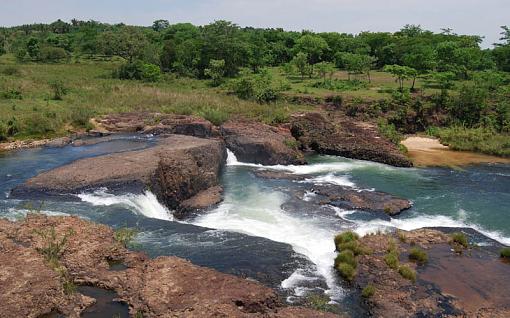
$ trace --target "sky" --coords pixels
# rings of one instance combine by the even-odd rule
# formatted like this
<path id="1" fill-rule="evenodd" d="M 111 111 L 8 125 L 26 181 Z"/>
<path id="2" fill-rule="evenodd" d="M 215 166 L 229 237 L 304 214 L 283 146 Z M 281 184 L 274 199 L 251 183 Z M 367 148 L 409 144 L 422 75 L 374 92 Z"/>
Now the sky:
<path id="1" fill-rule="evenodd" d="M 455 33 L 485 36 L 483 47 L 490 47 L 499 40 L 500 26 L 510 24 L 510 0 L 137 0 L 0 0 L 0 26 L 10 26 L 38 22 L 52 22 L 59 18 L 67 21 L 73 18 L 84 20 L 92 19 L 103 22 L 142 25 L 151 25 L 153 20 L 166 19 L 172 23 L 189 22 L 200 25 L 206 24 L 220 19 L 232 21 L 242 26 L 267 27 L 281 27 L 288 30 L 300 31 L 305 29 L 320 32 L 332 31 L 351 33 L 358 33 L 362 31 L 396 31 L 406 24 L 418 24 L 426 29 L 439 32 L 443 28 L 451 28 Z"/>

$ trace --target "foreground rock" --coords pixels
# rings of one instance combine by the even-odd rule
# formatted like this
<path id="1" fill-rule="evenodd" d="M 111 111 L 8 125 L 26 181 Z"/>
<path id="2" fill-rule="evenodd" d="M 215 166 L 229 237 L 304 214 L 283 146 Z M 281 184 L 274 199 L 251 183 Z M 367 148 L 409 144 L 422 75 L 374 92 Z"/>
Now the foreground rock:
<path id="1" fill-rule="evenodd" d="M 28 180 L 25 184 L 16 188 L 12 192 L 12 197 L 32 197 L 36 195 L 53 195 L 58 197 L 63 194 L 73 194 L 105 187 L 112 191 L 116 191 L 140 193 L 146 190 L 151 190 L 168 208 L 177 209 L 181 203 L 206 190 L 219 184 L 219 176 L 226 159 L 226 152 L 223 142 L 219 140 L 194 138 L 194 137 L 174 135 L 159 142 L 157 146 L 142 150 L 114 154 L 92 158 L 83 159 L 62 167 L 41 174 Z"/>
<path id="2" fill-rule="evenodd" d="M 284 306 L 274 291 L 255 282 L 196 266 L 184 260 L 174 257 L 160 257 L 152 260 L 141 254 L 127 251 L 114 237 L 113 229 L 72 217 L 48 217 L 40 215 L 29 215 L 25 221 L 14 223 L 0 220 L 0 263 L 0 311 L 3 317 L 37 317 L 51 313 L 57 313 L 72 317 L 79 317 L 79 313 L 96 301 L 76 292 L 64 293 L 63 283 L 94 286 L 115 291 L 120 300 L 128 304 L 131 315 L 141 315 L 145 317 L 334 317 L 332 315 L 296 307 L 290 308 Z M 67 233 L 68 239 L 52 264 L 58 263 L 59 270 L 54 270 L 40 252 L 52 242 L 60 242 Z M 127 268 L 115 271 L 109 268 L 113 261 L 123 263 Z M 56 233 L 53 239 L 40 233 L 52 233 Z M 67 273 L 65 278 L 61 272 Z"/>
<path id="3" fill-rule="evenodd" d="M 266 165 L 294 165 L 306 164 L 302 154 L 297 148 L 297 143 L 290 133 L 288 129 L 266 125 L 261 123 L 245 121 L 238 122 L 228 122 L 221 127 L 221 133 L 227 146 L 236 156 L 240 161 Z"/>
<path id="4" fill-rule="evenodd" d="M 291 123 L 291 131 L 293 136 L 300 141 L 301 145 L 320 154 L 335 155 L 356 159 L 373 161 L 400 167 L 412 167 L 412 162 L 398 150 L 397 146 L 379 134 L 376 127 L 372 124 L 360 122 L 356 122 L 350 119 L 340 117 L 336 118 L 326 118 L 320 113 L 306 113 L 306 114 L 294 116 Z"/>
<path id="5" fill-rule="evenodd" d="M 194 136 L 203 138 L 213 136 L 213 125 L 208 121 L 198 117 L 181 115 L 143 112 L 137 113 L 125 113 L 108 115 L 96 120 L 99 127 L 104 130 L 111 132 L 142 132 L 146 134 L 163 135 L 173 134 Z"/>
<path id="6" fill-rule="evenodd" d="M 462 251 L 461 255 L 453 251 L 452 246 L 457 245 L 443 230 L 422 229 L 414 231 L 389 234 L 371 234 L 360 239 L 359 243 L 372 253 L 358 256 L 357 274 L 352 284 L 360 291 L 369 285 L 374 286 L 374 293 L 365 300 L 371 315 L 378 317 L 509 317 L 510 307 L 507 296 L 510 292 L 510 286 L 506 283 L 510 277 L 510 267 L 499 259 L 497 254 L 488 249 L 480 248 L 468 250 L 462 247 L 456 246 L 456 251 Z M 398 269 L 391 269 L 384 258 L 392 248 L 400 258 L 397 267 L 404 265 L 417 272 L 416 283 L 400 275 Z M 417 247 L 421 249 L 429 256 L 427 263 L 418 263 L 409 259 L 410 250 Z"/>

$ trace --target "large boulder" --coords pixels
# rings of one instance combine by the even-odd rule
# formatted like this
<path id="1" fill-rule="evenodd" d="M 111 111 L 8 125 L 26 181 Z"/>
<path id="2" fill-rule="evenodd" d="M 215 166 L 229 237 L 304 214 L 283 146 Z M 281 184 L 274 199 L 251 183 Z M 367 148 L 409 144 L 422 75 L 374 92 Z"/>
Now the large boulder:
<path id="1" fill-rule="evenodd" d="M 97 120 L 97 125 L 102 129 L 111 132 L 142 132 L 146 134 L 163 135 L 173 134 L 188 135 L 203 138 L 213 136 L 213 125 L 208 121 L 199 117 L 193 116 L 170 114 L 140 112 L 138 113 L 129 113 L 113 114 L 107 115 Z"/>
<path id="2" fill-rule="evenodd" d="M 336 155 L 356 159 L 373 161 L 400 167 L 411 167 L 412 163 L 407 157 L 400 152 L 397 146 L 379 134 L 376 127 L 372 124 L 363 122 L 356 122 L 351 119 L 343 118 L 326 118 L 320 113 L 307 113 L 305 114 L 293 116 L 291 123 L 291 131 L 293 136 L 300 141 L 303 147 L 321 154 L 332 155 Z"/>
<path id="3" fill-rule="evenodd" d="M 221 140 L 205 139 L 179 135 L 173 135 L 160 141 L 157 146 L 142 150 L 118 153 L 97 157 L 83 159 L 62 167 L 41 174 L 29 180 L 24 184 L 15 188 L 12 192 L 12 197 L 30 197 L 34 195 L 53 195 L 58 197 L 64 194 L 76 194 L 81 192 L 105 187 L 112 191 L 139 193 L 149 189 L 168 207 L 172 209 L 178 208 L 180 203 L 212 187 L 218 186 L 220 174 L 226 160 L 226 150 L 224 144 Z"/>
<path id="4" fill-rule="evenodd" d="M 221 127 L 221 133 L 225 141 L 227 146 L 236 156 L 240 161 L 266 165 L 275 165 L 306 164 L 302 154 L 297 148 L 297 142 L 288 129 L 280 127 L 275 127 L 260 123 L 248 121 L 232 121 L 225 124 Z"/>
<path id="5" fill-rule="evenodd" d="M 142 314 L 145 317 L 335 317 L 338 316 L 298 307 L 285 307 L 275 291 L 256 282 L 194 265 L 185 260 L 174 257 L 159 257 L 151 260 L 143 254 L 128 251 L 125 247 L 115 240 L 113 230 L 106 226 L 92 223 L 75 217 L 49 217 L 41 215 L 29 215 L 25 220 L 18 222 L 0 221 L 0 259 L 3 265 L 0 271 L 0 309 L 3 317 L 37 317 L 51 313 L 59 313 L 72 317 L 79 317 L 79 310 L 92 303 L 78 292 L 66 297 L 62 290 L 62 282 L 57 270 L 53 270 L 38 251 L 49 243 L 40 233 L 51 231 L 55 234 L 55 238 L 59 241 L 67 234 L 69 239 L 62 246 L 58 259 L 59 270 L 68 273 L 67 279 L 79 285 L 93 286 L 115 291 L 120 300 L 128 304 L 131 316 Z M 109 264 L 113 261 L 123 263 L 126 268 L 119 270 L 111 270 Z"/>

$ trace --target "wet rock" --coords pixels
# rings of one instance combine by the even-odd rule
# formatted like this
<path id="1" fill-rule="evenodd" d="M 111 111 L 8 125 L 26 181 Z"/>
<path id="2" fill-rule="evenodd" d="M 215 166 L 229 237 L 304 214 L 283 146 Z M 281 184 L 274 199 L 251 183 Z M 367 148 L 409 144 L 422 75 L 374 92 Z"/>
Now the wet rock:
<path id="1" fill-rule="evenodd" d="M 208 121 L 198 117 L 181 115 L 142 112 L 140 113 L 131 113 L 113 114 L 105 116 L 97 121 L 101 128 L 111 132 L 141 132 L 145 134 L 162 135 L 176 134 L 181 135 L 186 135 L 204 138 L 212 136 L 213 132 L 213 125 Z"/>
<path id="2" fill-rule="evenodd" d="M 412 167 L 412 162 L 398 150 L 397 146 L 379 134 L 376 126 L 372 124 L 364 122 L 357 122 L 345 117 L 326 117 L 319 113 L 307 113 L 305 114 L 293 116 L 291 123 L 291 131 L 293 136 L 299 141 L 303 147 L 314 151 L 320 154 L 335 155 L 356 159 L 374 161 L 400 167 Z"/>
<path id="3" fill-rule="evenodd" d="M 4 221 L 0 222 L 0 257 L 2 261 L 10 262 L 17 266 L 0 268 L 1 279 L 10 283 L 0 285 L 0 311 L 7 317 L 36 317 L 42 314 L 57 311 L 66 315 L 77 317 L 72 308 L 82 308 L 82 295 L 76 293 L 72 296 L 63 296 L 58 275 L 53 271 L 36 250 L 48 243 L 35 232 L 54 229 L 58 240 L 66 233 L 72 232 L 60 255 L 59 262 L 68 272 L 75 284 L 99 287 L 115 291 L 121 300 L 129 304 L 130 315 L 141 313 L 145 317 L 338 317 L 333 315 L 297 307 L 289 308 L 284 306 L 274 291 L 255 282 L 196 266 L 187 261 L 174 257 L 160 257 L 151 260 L 142 254 L 130 252 L 114 239 L 113 230 L 103 225 L 94 224 L 75 217 L 49 217 L 41 215 L 29 215 L 24 221 L 15 223 Z M 108 260 L 122 261 L 129 268 L 119 271 L 108 271 Z M 4 246 L 17 245 L 13 242 L 23 243 L 26 253 L 9 253 Z M 38 281 L 44 282 L 44 292 L 38 288 L 43 286 Z"/>
<path id="4" fill-rule="evenodd" d="M 239 121 L 235 122 L 228 122 L 221 127 L 221 133 L 225 141 L 227 146 L 236 156 L 240 161 L 266 165 L 277 165 L 306 164 L 302 154 L 297 148 L 297 143 L 290 133 L 288 129 L 266 125 L 261 123 L 246 121 Z"/>
<path id="5" fill-rule="evenodd" d="M 191 213 L 199 211 L 204 210 L 212 206 L 216 205 L 222 201 L 223 188 L 220 186 L 215 186 L 201 192 L 191 198 L 184 201 L 180 203 L 179 209 L 172 214 L 177 218 L 181 219 L 187 216 Z"/>
<path id="6" fill-rule="evenodd" d="M 63 147 L 71 143 L 72 141 L 73 140 L 69 137 L 63 137 L 59 138 L 53 139 L 44 145 L 47 147 L 51 147 L 58 148 Z"/>
<path id="7" fill-rule="evenodd" d="M 498 260 L 498 256 L 489 249 L 481 248 L 473 249 L 460 255 L 454 252 L 449 244 L 450 237 L 440 229 L 422 229 L 409 232 L 401 231 L 394 233 L 368 235 L 360 239 L 360 244 L 369 249 L 370 253 L 358 257 L 357 274 L 352 284 L 360 291 L 370 283 L 375 289 L 374 296 L 364 300 L 369 311 L 374 317 L 506 317 L 510 312 L 510 308 L 506 296 L 510 291 L 510 287 L 505 283 L 510 277 L 507 265 Z M 389 267 L 384 259 L 392 243 L 399 256 L 400 266 L 405 264 L 417 272 L 417 281 L 413 282 L 401 276 L 398 271 Z M 417 246 L 424 250 L 428 256 L 428 263 L 418 264 L 409 260 L 410 249 Z"/>
<path id="8" fill-rule="evenodd" d="M 329 204 L 346 209 L 355 209 L 376 212 L 382 212 L 391 216 L 395 216 L 412 207 L 412 203 L 408 200 L 400 198 L 384 192 L 375 191 L 361 190 L 346 187 L 330 185 L 326 185 L 322 186 L 315 186 L 311 191 L 321 196 L 325 196 L 328 199 L 322 202 L 325 204 Z"/>
<path id="9" fill-rule="evenodd" d="M 174 135 L 160 141 L 157 146 L 143 150 L 126 152 L 79 160 L 70 164 L 41 174 L 29 180 L 24 184 L 15 188 L 12 192 L 12 197 L 29 197 L 33 195 L 50 195 L 58 197 L 64 194 L 76 194 L 82 192 L 105 187 L 113 191 L 119 191 L 139 193 L 149 189 L 168 207 L 172 209 L 177 208 L 181 202 L 186 200 L 209 188 L 218 185 L 220 172 L 226 160 L 226 150 L 222 141 L 210 139 L 203 139 L 187 136 Z"/>

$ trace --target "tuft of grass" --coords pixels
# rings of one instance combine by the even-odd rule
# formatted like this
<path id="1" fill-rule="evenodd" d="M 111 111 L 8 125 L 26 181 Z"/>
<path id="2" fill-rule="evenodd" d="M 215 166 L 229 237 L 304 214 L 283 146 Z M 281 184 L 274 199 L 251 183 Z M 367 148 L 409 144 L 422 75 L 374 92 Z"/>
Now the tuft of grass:
<path id="1" fill-rule="evenodd" d="M 336 308 L 332 305 L 328 302 L 330 302 L 330 298 L 325 295 L 313 294 L 308 296 L 306 300 L 307 306 L 315 310 L 325 312 L 335 312 Z"/>
<path id="2" fill-rule="evenodd" d="M 400 242 L 405 243 L 407 242 L 407 238 L 406 234 L 402 231 L 401 230 L 397 230 L 397 234 L 400 241 Z"/>
<path id="3" fill-rule="evenodd" d="M 347 231 L 342 233 L 335 236 L 334 241 L 338 251 L 342 250 L 343 249 L 339 248 L 341 245 L 349 243 L 356 242 L 359 238 L 358 234 L 355 233 L 351 231 Z"/>
<path id="4" fill-rule="evenodd" d="M 416 282 L 416 272 L 407 265 L 401 265 L 398 270 L 400 275 L 405 278 L 413 282 Z"/>
<path id="5" fill-rule="evenodd" d="M 216 126 L 220 126 L 229 119 L 229 114 L 223 110 L 219 108 L 214 108 L 208 107 L 199 112 L 200 116 L 209 121 Z"/>
<path id="6" fill-rule="evenodd" d="M 354 268 L 358 267 L 357 266 L 357 262 L 355 258 L 355 256 L 352 250 L 343 250 L 343 251 L 339 253 L 335 259 L 335 267 L 338 267 L 341 263 L 345 263 L 350 265 Z"/>
<path id="7" fill-rule="evenodd" d="M 285 139 L 283 143 L 289 148 L 292 149 L 298 149 L 300 144 L 296 139 Z"/>
<path id="8" fill-rule="evenodd" d="M 459 245 L 464 248 L 468 248 L 469 246 L 468 239 L 466 235 L 464 233 L 460 232 L 455 232 L 450 235 L 451 241 L 453 243 Z"/>
<path id="9" fill-rule="evenodd" d="M 350 264 L 344 263 L 340 263 L 336 268 L 342 277 L 348 281 L 352 281 L 354 278 L 356 274 L 356 269 L 352 266 Z"/>
<path id="10" fill-rule="evenodd" d="M 126 248 L 132 245 L 134 238 L 137 236 L 138 232 L 136 229 L 124 227 L 116 230 L 115 229 L 114 236 L 115 240 L 120 243 Z"/>
<path id="11" fill-rule="evenodd" d="M 399 266 L 399 255 L 397 251 L 395 250 L 393 250 L 384 256 L 384 260 L 387 265 L 392 269 L 397 270 Z"/>
<path id="12" fill-rule="evenodd" d="M 510 248 L 508 247 L 506 248 L 501 249 L 500 254 L 500 256 L 501 258 L 510 259 Z"/>
<path id="13" fill-rule="evenodd" d="M 362 293 L 362 297 L 367 298 L 372 298 L 375 293 L 376 289 L 372 284 L 368 284 L 364 289 L 363 287 Z"/>
<path id="14" fill-rule="evenodd" d="M 428 257 L 427 253 L 423 250 L 417 247 L 414 247 L 410 249 L 409 255 L 409 259 L 418 263 L 419 264 L 424 264 L 428 262 Z"/>
<path id="15" fill-rule="evenodd" d="M 60 237 L 59 238 L 56 232 L 55 227 L 51 227 L 47 229 L 38 230 L 40 229 L 35 230 L 35 233 L 41 237 L 43 246 L 37 249 L 39 252 L 44 255 L 45 259 L 53 268 L 58 267 L 59 261 L 67 243 L 69 237 L 75 233 L 72 229 Z"/>

